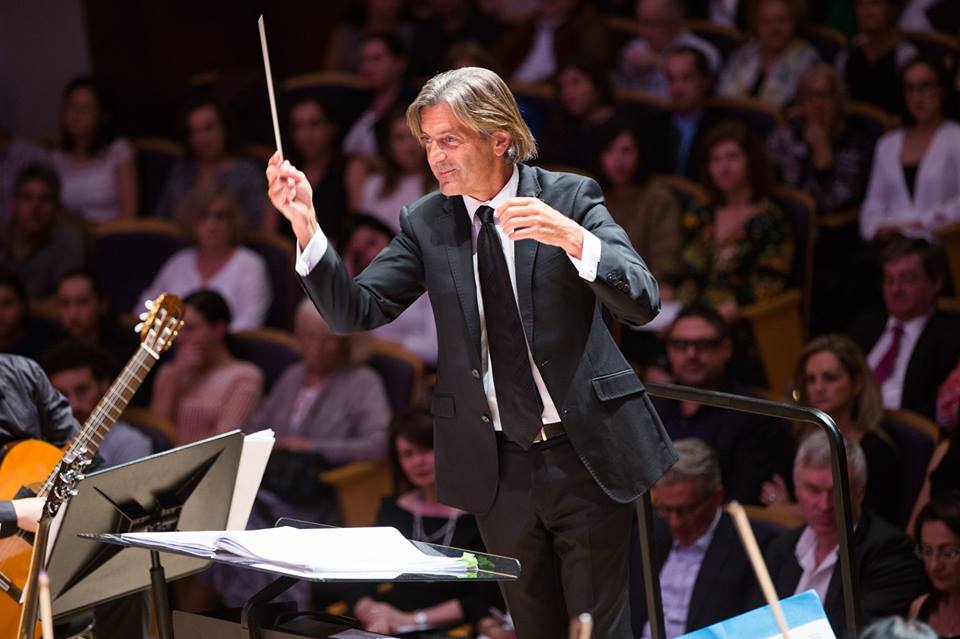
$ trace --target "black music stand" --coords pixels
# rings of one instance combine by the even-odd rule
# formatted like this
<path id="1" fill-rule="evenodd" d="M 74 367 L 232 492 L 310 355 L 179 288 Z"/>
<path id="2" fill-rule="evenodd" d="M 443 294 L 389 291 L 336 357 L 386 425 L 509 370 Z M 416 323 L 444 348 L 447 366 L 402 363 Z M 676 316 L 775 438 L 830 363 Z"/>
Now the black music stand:
<path id="1" fill-rule="evenodd" d="M 54 617 L 62 617 L 152 587 L 162 636 L 172 637 L 172 627 L 163 627 L 167 617 L 161 611 L 169 609 L 166 598 L 166 582 L 202 570 L 210 562 L 193 557 L 170 557 L 165 566 L 160 565 L 158 553 L 140 549 L 90 543 L 78 538 L 79 533 L 111 533 L 184 530 L 223 530 L 227 525 L 244 442 L 244 434 L 238 430 L 88 475 L 80 482 L 64 513 L 46 566 L 50 577 Z"/>

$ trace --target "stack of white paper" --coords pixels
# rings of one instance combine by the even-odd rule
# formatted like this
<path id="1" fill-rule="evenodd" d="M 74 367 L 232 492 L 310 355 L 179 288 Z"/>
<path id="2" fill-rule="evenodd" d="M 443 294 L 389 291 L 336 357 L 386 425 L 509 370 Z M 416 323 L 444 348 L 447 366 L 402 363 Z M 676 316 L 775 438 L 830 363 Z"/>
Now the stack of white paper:
<path id="1" fill-rule="evenodd" d="M 162 533 L 125 533 L 122 538 L 159 549 L 169 549 L 209 558 L 223 553 L 243 559 L 253 566 L 281 568 L 309 574 L 332 573 L 361 573 L 392 575 L 407 573 L 430 574 L 465 573 L 471 568 L 465 559 L 427 555 L 400 534 L 395 528 L 385 527 L 357 528 L 319 528 L 301 529 L 289 527 L 281 527 L 257 530 L 235 531 L 193 531 Z"/>

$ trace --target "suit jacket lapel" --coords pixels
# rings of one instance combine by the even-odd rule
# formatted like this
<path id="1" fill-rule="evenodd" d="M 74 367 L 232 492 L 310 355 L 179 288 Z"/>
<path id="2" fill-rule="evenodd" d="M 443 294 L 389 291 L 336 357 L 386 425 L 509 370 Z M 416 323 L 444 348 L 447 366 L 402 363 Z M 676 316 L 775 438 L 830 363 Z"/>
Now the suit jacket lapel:
<path id="1" fill-rule="evenodd" d="M 691 595 L 687 619 L 687 631 L 698 629 L 704 625 L 702 617 L 709 608 L 709 604 L 711 600 L 710 589 L 714 587 L 717 578 L 723 571 L 723 567 L 730 554 L 731 545 L 739 543 L 727 514 L 723 514 L 719 520 L 712 539 L 704 555 Z"/>
<path id="2" fill-rule="evenodd" d="M 470 227 L 470 220 L 461 196 L 447 197 L 443 206 L 444 212 L 439 221 L 445 234 L 445 241 L 450 268 L 467 326 L 474 346 L 476 356 L 479 361 L 480 354 L 481 332 L 477 301 L 473 262 L 472 231 Z"/>
<path id="3" fill-rule="evenodd" d="M 516 241 L 514 245 L 514 254 L 516 274 L 518 304 L 528 343 L 532 352 L 534 343 L 534 319 L 532 295 L 532 286 L 534 265 L 540 242 L 528 239 Z M 533 169 L 522 164 L 519 167 L 519 179 L 517 195 L 521 197 L 539 197 L 541 190 L 540 184 Z"/>

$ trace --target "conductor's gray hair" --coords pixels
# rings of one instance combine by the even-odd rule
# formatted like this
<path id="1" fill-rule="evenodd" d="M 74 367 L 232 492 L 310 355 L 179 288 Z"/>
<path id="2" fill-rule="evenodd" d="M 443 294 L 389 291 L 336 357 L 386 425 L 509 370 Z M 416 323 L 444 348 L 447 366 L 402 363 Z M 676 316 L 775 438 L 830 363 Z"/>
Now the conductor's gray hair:
<path id="1" fill-rule="evenodd" d="M 831 469 L 831 452 L 828 438 L 824 432 L 818 430 L 807 436 L 800 445 L 796 454 L 794 465 L 794 477 L 799 468 Z M 861 447 L 857 442 L 844 438 L 844 442 L 851 493 L 855 495 L 862 495 L 866 487 L 868 477 L 865 456 Z"/>
<path id="2" fill-rule="evenodd" d="M 917 620 L 905 620 L 899 617 L 890 617 L 873 622 L 861 635 L 859 639 L 937 639 L 937 634 L 924 622 Z"/>
<path id="3" fill-rule="evenodd" d="M 721 487 L 721 473 L 719 463 L 713 449 L 703 440 L 696 438 L 688 438 L 675 441 L 674 446 L 678 456 L 678 461 L 664 473 L 658 482 L 660 486 L 672 485 L 687 481 L 694 481 L 698 482 L 702 497 L 711 494 L 717 489 Z"/>
<path id="4" fill-rule="evenodd" d="M 521 116 L 516 100 L 504 81 L 495 72 L 479 67 L 463 67 L 438 74 L 425 83 L 416 99 L 409 106 L 406 113 L 408 126 L 416 139 L 422 143 L 421 113 L 424 108 L 444 103 L 450 106 L 458 120 L 480 135 L 489 136 L 498 131 L 506 132 L 510 139 L 506 159 L 513 164 L 537 157 L 537 146 L 533 135 Z"/>

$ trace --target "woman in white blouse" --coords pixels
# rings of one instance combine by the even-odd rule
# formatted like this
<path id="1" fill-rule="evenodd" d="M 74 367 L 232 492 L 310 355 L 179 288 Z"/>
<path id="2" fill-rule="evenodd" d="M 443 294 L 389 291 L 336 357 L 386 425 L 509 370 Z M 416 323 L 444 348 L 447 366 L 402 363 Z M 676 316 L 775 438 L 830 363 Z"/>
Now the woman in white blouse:
<path id="1" fill-rule="evenodd" d="M 226 185 L 212 182 L 197 187 L 187 195 L 178 210 L 178 219 L 193 236 L 194 246 L 178 251 L 167 260 L 153 282 L 142 294 L 137 313 L 145 301 L 154 298 L 162 292 L 169 292 L 182 296 L 201 289 L 210 289 L 217 292 L 226 300 L 231 313 L 230 332 L 263 327 L 272 296 L 267 266 L 263 258 L 254 251 L 239 245 L 244 213 Z"/>
<path id="2" fill-rule="evenodd" d="M 936 61 L 919 57 L 904 65 L 901 75 L 901 82 L 906 108 L 903 117 L 905 126 L 885 134 L 877 144 L 867 195 L 861 210 L 860 223 L 861 234 L 867 240 L 885 241 L 895 234 L 920 237 L 928 236 L 937 229 L 960 219 L 960 125 L 948 118 L 949 76 Z"/>
<path id="3" fill-rule="evenodd" d="M 52 158 L 62 182 L 62 202 L 66 208 L 80 215 L 89 222 L 102 222 L 118 218 L 135 216 L 138 208 L 138 187 L 133 146 L 125 138 L 111 138 L 103 93 L 93 78 L 81 77 L 69 82 L 63 93 L 61 141 Z"/>

